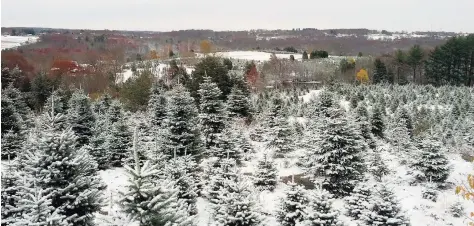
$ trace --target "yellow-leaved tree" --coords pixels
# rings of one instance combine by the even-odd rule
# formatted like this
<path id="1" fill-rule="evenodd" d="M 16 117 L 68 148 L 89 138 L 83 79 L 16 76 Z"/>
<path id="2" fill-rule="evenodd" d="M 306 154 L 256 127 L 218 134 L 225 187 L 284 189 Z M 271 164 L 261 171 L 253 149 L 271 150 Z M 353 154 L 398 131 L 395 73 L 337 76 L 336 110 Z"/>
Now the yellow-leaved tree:
<path id="1" fill-rule="evenodd" d="M 356 76 L 356 80 L 360 82 L 361 84 L 365 84 L 369 81 L 368 72 L 364 69 L 363 68 L 358 71 L 360 72 L 357 72 Z"/>
<path id="2" fill-rule="evenodd" d="M 201 53 L 207 54 L 211 52 L 211 47 L 212 47 L 210 42 L 207 40 L 202 40 L 200 44 L 200 47 Z"/>
<path id="3" fill-rule="evenodd" d="M 461 195 L 464 199 L 473 201 L 474 203 L 474 175 L 470 174 L 469 174 L 467 178 L 467 184 L 464 184 L 456 187 L 455 193 Z M 466 217 L 471 221 L 467 224 L 470 226 L 474 226 L 474 212 L 470 212 L 470 216 Z"/>

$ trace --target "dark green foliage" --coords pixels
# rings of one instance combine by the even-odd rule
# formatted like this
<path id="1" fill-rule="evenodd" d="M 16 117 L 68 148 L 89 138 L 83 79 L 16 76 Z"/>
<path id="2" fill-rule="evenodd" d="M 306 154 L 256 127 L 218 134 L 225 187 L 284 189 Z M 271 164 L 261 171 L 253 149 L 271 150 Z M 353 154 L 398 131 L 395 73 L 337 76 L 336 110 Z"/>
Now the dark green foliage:
<path id="1" fill-rule="evenodd" d="M 384 138 L 385 124 L 383 120 L 383 116 L 381 107 L 376 106 L 373 110 L 372 116 L 370 120 L 370 121 L 372 128 L 371 130 L 374 135 L 380 138 Z"/>
<path id="2" fill-rule="evenodd" d="M 227 110 L 230 116 L 248 117 L 251 115 L 250 108 L 250 102 L 249 104 L 250 97 L 244 93 L 243 94 L 242 90 L 234 86 L 232 89 L 230 94 L 229 94 L 226 106 L 227 106 Z"/>
<path id="3" fill-rule="evenodd" d="M 422 181 L 428 181 L 437 183 L 441 183 L 445 182 L 449 175 L 450 170 L 448 164 L 448 160 L 444 154 L 442 148 L 442 144 L 438 141 L 437 141 L 432 137 L 427 137 L 419 143 L 420 152 L 416 158 L 412 167 L 418 171 L 417 178 Z"/>
<path id="4" fill-rule="evenodd" d="M 328 58 L 329 55 L 327 51 L 321 50 L 313 50 L 310 54 L 310 59 L 324 58 Z"/>
<path id="5" fill-rule="evenodd" d="M 288 52 L 296 53 L 299 51 L 297 49 L 292 46 L 288 46 L 290 47 L 286 47 L 282 50 Z"/>
<path id="6" fill-rule="evenodd" d="M 308 58 L 308 54 L 305 50 L 302 55 L 302 59 L 305 60 L 309 59 Z"/>
<path id="7" fill-rule="evenodd" d="M 44 105 L 53 90 L 58 87 L 59 81 L 59 80 L 50 78 L 45 74 L 37 74 L 32 81 L 31 89 L 34 101 L 35 108 L 37 109 L 41 109 Z"/>
<path id="8" fill-rule="evenodd" d="M 272 191 L 275 189 L 277 182 L 278 177 L 278 173 L 273 161 L 267 157 L 266 153 L 263 159 L 258 162 L 257 169 L 255 173 L 254 174 L 254 185 L 260 189 L 263 190 L 267 190 Z"/>
<path id="9" fill-rule="evenodd" d="M 443 45 L 436 47 L 434 51 L 432 51 L 425 65 L 425 73 L 430 83 L 438 86 L 441 85 L 461 85 L 461 84 L 469 86 L 474 84 L 474 35 L 471 34 L 465 37 L 454 37 L 450 39 Z"/>
<path id="10" fill-rule="evenodd" d="M 409 51 L 407 60 L 407 64 L 412 68 L 413 72 L 413 81 L 416 82 L 417 82 L 416 72 L 421 66 L 423 62 L 424 53 L 422 49 L 419 45 L 414 45 Z"/>
<path id="11" fill-rule="evenodd" d="M 110 158 L 110 162 L 111 166 L 118 167 L 122 166 L 124 161 L 126 157 L 130 155 L 129 151 L 132 146 L 132 135 L 128 127 L 125 123 L 124 119 L 122 119 L 117 122 L 113 124 L 111 129 L 110 134 L 107 138 L 107 146 L 106 146 L 109 151 Z"/>
<path id="12" fill-rule="evenodd" d="M 219 88 L 222 92 L 220 99 L 225 101 L 230 92 L 233 85 L 230 76 L 228 75 L 228 71 L 227 67 L 223 64 L 221 59 L 216 57 L 210 57 L 208 56 L 198 63 L 195 67 L 195 69 L 192 74 L 192 79 L 189 84 L 186 85 L 190 92 L 191 96 L 195 98 L 198 103 L 199 101 L 199 96 L 198 92 L 200 84 L 204 81 L 204 77 L 209 76 L 212 82 L 215 82 Z"/>
<path id="13" fill-rule="evenodd" d="M 150 71 L 145 70 L 145 71 L 140 72 L 138 76 L 133 76 L 124 83 L 120 89 L 120 97 L 122 101 L 127 109 L 133 111 L 141 110 L 145 110 L 149 100 L 150 94 L 150 89 L 152 85 L 152 75 Z"/>
<path id="14" fill-rule="evenodd" d="M 232 61 L 228 58 L 224 58 L 226 59 L 223 59 L 223 63 L 227 68 L 227 70 L 231 70 L 233 69 L 233 65 Z"/>
<path id="15" fill-rule="evenodd" d="M 373 83 L 389 82 L 388 76 L 387 69 L 385 65 L 380 59 L 376 59 L 374 63 L 374 67 L 373 79 L 372 77 Z"/>
<path id="16" fill-rule="evenodd" d="M 90 100 L 83 92 L 78 90 L 78 91 L 74 92 L 70 99 L 68 104 L 69 106 L 67 118 L 68 118 L 68 122 L 72 127 L 72 129 L 75 133 L 77 137 L 77 143 L 79 148 L 89 143 L 89 140 L 92 135 L 92 128 L 95 123 L 95 118 L 91 108 Z"/>
<path id="17" fill-rule="evenodd" d="M 305 208 L 308 203 L 308 200 L 305 194 L 302 186 L 300 186 L 293 182 L 288 184 L 289 186 L 285 193 L 285 196 L 281 199 L 280 207 L 277 213 L 277 219 L 282 226 L 295 226 L 298 222 L 302 222 L 304 220 L 305 212 Z"/>
<path id="18" fill-rule="evenodd" d="M 164 93 L 166 91 L 162 85 L 161 86 L 162 83 L 157 82 L 153 84 L 150 98 L 148 103 L 147 110 L 148 113 L 150 117 L 149 118 L 150 122 L 153 127 L 159 128 L 163 125 L 165 117 L 166 117 L 166 97 Z"/>

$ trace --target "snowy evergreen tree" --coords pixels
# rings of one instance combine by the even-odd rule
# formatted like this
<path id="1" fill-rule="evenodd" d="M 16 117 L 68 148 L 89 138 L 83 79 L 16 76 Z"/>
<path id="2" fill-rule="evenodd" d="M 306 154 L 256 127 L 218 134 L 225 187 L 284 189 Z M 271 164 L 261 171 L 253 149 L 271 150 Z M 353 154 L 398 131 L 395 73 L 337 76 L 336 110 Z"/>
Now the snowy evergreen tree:
<path id="1" fill-rule="evenodd" d="M 251 114 L 251 112 L 249 100 L 249 96 L 246 95 L 242 92 L 243 91 L 235 86 L 231 89 L 231 92 L 228 97 L 227 102 L 227 110 L 230 116 L 232 117 L 236 116 L 241 117 L 249 117 Z"/>
<path id="2" fill-rule="evenodd" d="M 278 157 L 282 157 L 286 154 L 294 150 L 294 144 L 292 135 L 292 131 L 286 117 L 279 115 L 274 119 L 276 124 L 272 129 L 269 142 L 268 147 L 276 149 L 275 150 L 275 156 Z"/>
<path id="3" fill-rule="evenodd" d="M 310 193 L 309 200 L 309 204 L 305 211 L 306 211 L 306 215 L 304 225 L 307 226 L 333 226 L 342 225 L 342 222 L 338 220 L 339 212 L 331 207 L 333 202 L 334 202 L 333 195 L 326 191 L 322 189 L 318 189 Z"/>
<path id="4" fill-rule="evenodd" d="M 365 211 L 369 209 L 370 205 L 371 190 L 367 182 L 360 182 L 354 189 L 351 194 L 351 195 L 345 198 L 345 202 L 347 213 L 350 216 L 357 220 L 361 219 L 362 215 Z"/>
<path id="5" fill-rule="evenodd" d="M 407 128 L 407 124 L 404 118 L 397 118 L 393 124 L 388 129 L 387 138 L 390 142 L 396 149 L 397 153 L 403 152 L 408 153 L 410 153 L 413 149 L 412 145 L 413 147 L 412 141 L 410 137 L 410 133 Z"/>
<path id="6" fill-rule="evenodd" d="M 21 197 L 18 202 L 18 205 L 21 210 L 21 216 L 18 217 L 12 225 L 17 226 L 46 225 L 44 226 L 65 226 L 72 225 L 66 221 L 68 220 L 65 216 L 60 214 L 60 209 L 55 208 L 52 204 L 52 197 L 54 193 L 52 193 L 51 189 L 43 189 L 35 186 L 34 180 L 37 180 L 33 178 L 31 179 L 24 179 L 25 181 L 19 192 L 19 196 Z"/>
<path id="7" fill-rule="evenodd" d="M 20 114 L 16 110 L 15 106 L 13 102 L 9 97 L 2 93 L 1 102 L 1 125 L 2 155 L 2 159 L 7 159 L 9 154 L 12 159 L 16 156 L 20 149 L 20 145 L 23 138 L 22 134 L 24 129 L 22 124 L 23 122 Z"/>
<path id="8" fill-rule="evenodd" d="M 172 158 L 175 149 L 178 156 L 182 156 L 186 152 L 192 155 L 196 158 L 200 156 L 202 147 L 201 144 L 200 136 L 197 125 L 197 113 L 194 100 L 182 85 L 177 85 L 169 94 L 170 98 L 168 103 L 165 128 L 169 130 L 164 133 L 167 136 L 163 139 L 166 140 L 165 150 L 165 154 Z"/>
<path id="9" fill-rule="evenodd" d="M 124 118 L 124 116 L 123 107 L 121 102 L 117 100 L 112 100 L 110 103 L 110 105 L 107 111 L 107 115 L 108 121 L 110 124 L 113 124 L 119 121 Z"/>
<path id="10" fill-rule="evenodd" d="M 316 99 L 311 100 L 308 107 L 308 114 L 307 116 L 311 118 L 317 118 L 323 116 L 329 116 L 326 111 L 327 109 L 331 107 L 335 107 L 336 104 L 334 99 L 335 94 L 330 91 L 326 90 L 323 90 Z"/>
<path id="11" fill-rule="evenodd" d="M 118 167 L 123 165 L 123 161 L 129 156 L 130 150 L 132 146 L 132 135 L 129 129 L 127 124 L 125 122 L 123 118 L 112 125 L 112 128 L 109 135 L 107 136 L 106 143 L 106 148 L 109 152 L 111 166 Z"/>
<path id="12" fill-rule="evenodd" d="M 295 226 L 298 222 L 303 222 L 305 215 L 305 208 L 308 203 L 308 200 L 304 191 L 302 187 L 293 182 L 288 183 L 289 186 L 285 192 L 285 196 L 281 199 L 280 206 L 277 213 L 277 218 L 282 226 Z"/>
<path id="13" fill-rule="evenodd" d="M 382 107 L 377 106 L 375 107 L 374 107 L 372 115 L 371 120 L 372 129 L 371 130 L 374 135 L 380 138 L 384 138 L 384 134 L 385 126 L 383 119 L 382 109 L 379 109 Z"/>
<path id="14" fill-rule="evenodd" d="M 355 117 L 356 121 L 359 125 L 361 132 L 361 134 L 364 138 L 366 142 L 369 146 L 370 148 L 375 149 L 376 146 L 373 137 L 371 130 L 371 125 L 369 121 L 369 117 L 367 109 L 365 103 L 364 105 L 362 101 L 361 105 L 360 103 L 355 110 L 356 111 L 356 115 Z"/>
<path id="15" fill-rule="evenodd" d="M 403 119 L 406 127 L 411 138 L 413 135 L 413 124 L 412 119 L 406 108 L 400 108 L 399 112 L 397 112 L 397 115 L 399 119 Z"/>
<path id="16" fill-rule="evenodd" d="M 437 183 L 441 183 L 445 182 L 449 175 L 450 171 L 448 164 L 448 160 L 444 154 L 444 150 L 441 143 L 432 137 L 427 137 L 419 142 L 419 147 L 420 151 L 416 157 L 412 166 L 418 172 L 416 176 L 418 180 L 425 181 L 429 181 Z"/>
<path id="17" fill-rule="evenodd" d="M 214 162 L 213 165 L 207 173 L 209 183 L 206 187 L 205 191 L 207 197 L 211 203 L 215 204 L 220 202 L 219 197 L 221 189 L 226 189 L 229 191 L 233 191 L 227 186 L 231 181 L 236 182 L 238 177 L 238 174 L 235 159 L 223 159 L 218 162 Z"/>
<path id="18" fill-rule="evenodd" d="M 200 96 L 200 106 L 199 116 L 200 126 L 204 140 L 206 148 L 210 148 L 216 146 L 215 141 L 217 137 L 223 131 L 225 127 L 226 115 L 223 103 L 220 97 L 222 94 L 221 90 L 218 88 L 217 84 L 212 82 L 210 77 L 204 77 L 204 82 L 200 84 L 200 88 L 198 92 Z"/>
<path id="19" fill-rule="evenodd" d="M 97 172 L 97 164 L 85 150 L 77 148 L 76 137 L 70 127 L 64 130 L 57 126 L 55 122 L 62 122 L 62 114 L 57 115 L 49 114 L 42 123 L 42 129 L 38 135 L 35 149 L 26 154 L 28 161 L 26 161 L 25 174 L 30 175 L 37 180 L 35 186 L 44 190 L 51 189 L 51 199 L 53 208 L 57 209 L 58 213 L 67 217 L 67 221 L 72 225 L 93 225 L 94 217 L 94 212 L 98 211 L 102 205 L 102 196 L 101 192 L 103 185 Z"/>
<path id="20" fill-rule="evenodd" d="M 19 217 L 21 213 L 18 207 L 19 195 L 19 191 L 21 183 L 19 176 L 16 171 L 12 162 L 8 161 L 6 164 L 2 162 L 1 181 L 1 225 L 4 226 L 8 225 L 16 221 Z"/>
<path id="21" fill-rule="evenodd" d="M 31 114 L 31 110 L 27 105 L 24 97 L 24 93 L 23 93 L 19 90 L 17 88 L 13 87 L 13 84 L 10 84 L 6 89 L 2 90 L 2 94 L 3 94 L 9 98 L 12 102 L 16 112 L 21 116 L 23 122 L 26 122 L 30 120 Z"/>
<path id="22" fill-rule="evenodd" d="M 68 122 L 71 126 L 77 137 L 77 143 L 78 147 L 88 144 L 90 139 L 92 135 L 92 128 L 95 123 L 95 118 L 92 111 L 90 101 L 87 95 L 86 95 L 81 91 L 78 90 L 72 94 L 68 104 L 69 107 L 67 116 Z"/>
<path id="23" fill-rule="evenodd" d="M 128 178 L 128 184 L 125 192 L 121 193 L 121 198 L 119 202 L 130 220 L 134 221 L 138 221 L 140 226 L 193 225 L 193 218 L 187 214 L 187 204 L 177 198 L 178 190 L 173 188 L 174 184 L 168 180 L 162 179 L 156 180 L 156 177 L 159 173 L 156 165 L 151 165 L 149 161 L 145 162 L 143 166 L 138 165 L 138 153 L 134 149 L 135 163 L 134 169 L 126 165 L 125 167 Z"/>
<path id="24" fill-rule="evenodd" d="M 316 178 L 322 176 L 323 180 L 322 182 L 323 188 L 338 196 L 346 196 L 352 191 L 356 183 L 360 178 L 365 169 L 361 154 L 366 149 L 366 145 L 358 129 L 346 115 L 338 108 L 330 108 L 326 111 L 330 117 L 323 118 L 320 129 L 321 133 L 314 141 L 314 150 L 309 159 L 307 172 L 311 177 Z"/>
<path id="25" fill-rule="evenodd" d="M 113 99 L 108 93 L 104 93 L 99 99 L 93 106 L 93 109 L 95 113 L 99 114 L 103 114 L 107 112 L 108 112 L 110 106 Z"/>
<path id="26" fill-rule="evenodd" d="M 374 177 L 376 181 L 381 182 L 384 176 L 388 175 L 390 172 L 390 171 L 385 163 L 381 157 L 380 153 L 377 152 L 372 154 L 372 158 L 369 164 L 369 168 L 368 170 Z"/>
<path id="27" fill-rule="evenodd" d="M 262 220 L 260 214 L 256 208 L 256 203 L 252 200 L 251 193 L 248 189 L 246 184 L 241 181 L 236 182 L 230 181 L 228 186 L 232 187 L 231 192 L 223 187 L 220 191 L 219 198 L 220 201 L 216 207 L 216 212 L 215 217 L 217 225 L 228 226 L 250 226 L 259 225 Z"/>
<path id="28" fill-rule="evenodd" d="M 361 218 L 369 225 L 379 225 L 402 226 L 408 226 L 410 225 L 409 221 L 403 214 L 399 204 L 393 192 L 388 189 L 386 185 L 382 185 L 377 194 L 373 195 L 369 202 L 371 206 L 368 211 L 364 211 Z"/>
<path id="29" fill-rule="evenodd" d="M 189 155 L 179 157 L 175 157 L 169 161 L 165 168 L 166 176 L 168 176 L 174 181 L 176 181 L 176 185 L 178 190 L 178 199 L 184 200 L 187 204 L 189 209 L 188 210 L 189 214 L 193 215 L 197 215 L 196 199 L 198 196 L 199 189 L 198 186 L 199 181 L 197 174 L 198 168 L 197 164 L 193 158 Z"/>
<path id="30" fill-rule="evenodd" d="M 51 112 L 52 110 L 52 106 L 54 106 L 54 112 L 57 114 L 67 114 L 68 108 L 68 93 L 64 90 L 61 88 L 54 90 L 50 96 L 48 98 L 44 106 L 43 111 L 47 112 Z"/>
<path id="31" fill-rule="evenodd" d="M 152 127 L 156 127 L 154 130 L 161 128 L 163 124 L 166 117 L 167 103 L 165 92 L 166 91 L 161 83 L 157 82 L 156 82 L 152 85 L 150 98 L 148 102 L 147 111 L 149 116 L 150 124 Z"/>
<path id="32" fill-rule="evenodd" d="M 252 145 L 247 137 L 243 134 L 242 129 L 238 129 L 238 130 L 235 135 L 234 140 L 233 142 L 235 146 L 237 151 L 243 155 L 244 155 L 244 160 L 249 160 L 250 156 L 250 154 L 255 152 L 255 151 Z"/>
<path id="33" fill-rule="evenodd" d="M 265 154 L 262 160 L 258 161 L 257 169 L 256 170 L 254 174 L 254 185 L 260 189 L 263 190 L 267 190 L 272 191 L 275 189 L 277 182 L 278 176 L 278 172 L 272 160 L 268 158 L 266 154 Z"/>

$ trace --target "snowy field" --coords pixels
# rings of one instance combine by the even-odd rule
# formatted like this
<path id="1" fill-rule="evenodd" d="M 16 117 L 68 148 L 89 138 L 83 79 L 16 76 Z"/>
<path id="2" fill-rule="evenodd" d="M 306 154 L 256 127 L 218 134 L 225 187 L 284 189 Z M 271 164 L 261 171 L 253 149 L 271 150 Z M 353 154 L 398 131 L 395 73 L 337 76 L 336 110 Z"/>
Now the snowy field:
<path id="1" fill-rule="evenodd" d="M 257 51 L 231 51 L 229 52 L 218 52 L 214 54 L 217 56 L 221 56 L 221 57 L 234 59 L 245 60 L 251 61 L 251 60 L 255 61 L 262 62 L 270 60 L 270 55 L 271 57 L 272 53 Z M 301 60 L 302 58 L 302 54 L 298 53 L 293 53 L 295 54 L 276 54 L 277 58 L 286 59 L 290 59 L 290 55 L 293 55 L 295 58 L 295 60 Z"/>
<path id="2" fill-rule="evenodd" d="M 37 41 L 38 41 L 39 37 L 35 36 L 1 36 L 1 47 L 2 51 L 4 49 L 14 48 L 23 45 L 33 43 Z"/>

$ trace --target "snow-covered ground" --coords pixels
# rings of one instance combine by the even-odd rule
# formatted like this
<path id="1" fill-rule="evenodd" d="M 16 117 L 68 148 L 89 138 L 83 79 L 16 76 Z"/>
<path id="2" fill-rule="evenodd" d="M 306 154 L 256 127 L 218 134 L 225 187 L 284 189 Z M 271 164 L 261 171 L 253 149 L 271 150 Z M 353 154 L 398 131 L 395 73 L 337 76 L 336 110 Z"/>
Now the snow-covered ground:
<path id="1" fill-rule="evenodd" d="M 155 77 L 162 77 L 167 71 L 169 67 L 169 64 L 165 63 L 156 63 L 152 69 L 151 70 Z M 130 68 L 132 66 L 128 65 L 127 65 L 129 68 L 124 70 L 120 73 L 117 73 L 117 82 L 124 82 L 128 80 L 129 78 L 133 76 L 133 72 Z M 186 65 L 184 65 L 185 68 L 187 73 L 190 74 L 194 71 L 194 68 Z M 137 68 L 137 71 L 142 71 L 145 69 L 141 68 Z"/>
<path id="2" fill-rule="evenodd" d="M 4 49 L 14 48 L 22 45 L 34 43 L 34 42 L 38 41 L 39 37 L 37 36 L 1 36 L 1 47 L 2 51 Z"/>
<path id="3" fill-rule="evenodd" d="M 215 53 L 215 55 L 227 58 L 237 59 L 244 60 L 252 60 L 261 62 L 270 60 L 270 55 L 271 57 L 272 53 L 257 51 L 232 51 L 228 52 L 219 52 Z M 290 55 L 293 55 L 295 58 L 295 60 L 301 60 L 302 58 L 302 54 L 298 53 L 293 53 L 295 54 L 276 54 L 277 58 L 286 59 L 290 59 Z"/>

